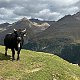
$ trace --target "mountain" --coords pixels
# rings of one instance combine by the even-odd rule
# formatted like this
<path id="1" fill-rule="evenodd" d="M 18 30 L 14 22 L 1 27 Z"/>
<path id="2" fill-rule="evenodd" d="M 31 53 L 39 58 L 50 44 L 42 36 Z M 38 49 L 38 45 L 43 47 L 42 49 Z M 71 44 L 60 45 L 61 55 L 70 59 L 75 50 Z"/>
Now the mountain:
<path id="1" fill-rule="evenodd" d="M 12 25 L 8 23 L 2 23 L 4 24 L 0 24 L 0 32 L 1 32 L 7 29 Z"/>
<path id="2" fill-rule="evenodd" d="M 12 24 L 12 25 L 15 29 L 15 26 L 18 26 L 16 27 L 17 29 L 22 28 L 20 29 L 24 28 L 28 28 L 29 30 L 29 28 L 35 33 L 41 32 L 48 28 L 50 25 L 46 22 L 47 23 L 38 24 L 37 22 L 33 22 L 26 18 L 22 18 L 22 19 Z M 27 29 L 27 31 L 28 31 L 28 30 Z"/>
<path id="3" fill-rule="evenodd" d="M 22 19 L 12 24 L 12 31 L 15 27 L 15 29 L 25 29 L 26 28 L 28 36 L 31 37 L 32 37 L 32 36 L 34 33 L 32 29 L 30 28 L 29 24 L 31 24 L 31 22 L 26 18 L 22 18 Z"/>
<path id="4" fill-rule="evenodd" d="M 6 24 L 1 24 L 1 27 L 0 25 L 1 29 L 2 33 L 1 31 L 0 36 L 0 44 L 3 44 L 3 40 L 6 34 L 8 33 L 12 33 L 14 28 L 17 29 L 25 29 L 25 27 L 27 31 L 27 35 L 26 39 L 29 38 L 27 39 L 32 40 L 33 37 L 34 39 L 35 34 L 36 34 L 43 31 L 49 27 L 50 25 L 47 23 L 45 23 L 39 24 L 35 22 L 31 22 L 30 20 L 26 18 L 22 18 L 22 19 L 12 24 L 4 23 Z M 2 30 L 4 27 L 4 30 L 2 31 Z"/>
<path id="5" fill-rule="evenodd" d="M 4 38 L 7 33 L 12 33 L 15 27 L 16 30 L 17 29 L 25 29 L 25 27 L 27 31 L 27 35 L 30 36 L 27 38 L 31 38 L 34 34 L 32 30 L 29 26 L 29 20 L 25 18 L 22 19 L 12 24 L 11 25 L 9 28 L 4 31 L 0 33 L 0 44 L 4 45 L 3 44 Z"/>
<path id="6" fill-rule="evenodd" d="M 74 40 L 79 40 L 80 38 L 80 21 L 73 16 L 75 15 L 67 15 L 65 16 L 59 20 L 54 24 L 50 25 L 49 29 L 48 27 L 44 32 L 38 34 L 38 38 L 46 38 L 44 39 L 48 38 L 46 39 L 55 38 L 59 38 L 66 37 L 70 38 Z M 78 17 L 78 16 L 77 15 L 77 17 Z"/>
<path id="7" fill-rule="evenodd" d="M 80 80 L 80 67 L 78 65 L 72 64 L 66 61 L 55 55 L 48 53 L 38 52 L 26 50 L 22 49 L 21 51 L 20 58 L 22 60 L 18 61 L 11 61 L 11 53 L 10 49 L 8 52 L 8 56 L 5 57 L 4 54 L 4 46 L 0 46 L 0 80 Z M 17 57 L 17 55 L 14 56 Z"/>
<path id="8" fill-rule="evenodd" d="M 76 19 L 80 21 L 80 12 L 77 12 L 77 13 L 73 15 Z"/>
<path id="9" fill-rule="evenodd" d="M 30 26 L 35 33 L 41 32 L 45 30 L 50 26 L 53 21 L 48 21 L 50 22 L 46 21 L 42 21 L 37 19 L 28 19 L 33 23 L 31 24 L 30 25 Z"/>
<path id="10" fill-rule="evenodd" d="M 76 63 L 80 62 L 78 55 L 79 55 L 80 51 L 79 47 L 80 47 L 80 20 L 79 21 L 80 16 L 80 12 L 77 13 L 73 15 L 66 15 L 62 18 L 57 21 L 51 21 L 53 22 L 48 21 L 44 22 L 46 21 L 41 21 L 37 19 L 28 19 L 24 18 L 12 24 L 11 23 L 9 27 L 7 27 L 7 28 L 4 32 L 4 29 L 1 33 L 0 31 L 0 44 L 4 45 L 3 44 L 3 41 L 6 34 L 10 32 L 13 32 L 14 27 L 16 29 L 25 29 L 26 27 L 27 31 L 27 37 L 25 37 L 25 43 L 23 47 L 25 49 L 33 50 L 38 51 L 40 51 L 52 53 L 61 57 L 69 61 L 69 62 Z M 28 38 L 28 42 L 27 40 Z M 73 55 L 72 53 L 73 51 Z M 74 58 L 75 56 L 75 60 Z M 49 22 L 51 23 L 48 23 Z M 70 54 L 67 54 L 68 53 Z"/>
<path id="11" fill-rule="evenodd" d="M 40 23 L 41 21 L 38 19 L 30 18 L 32 19 L 28 19 L 32 22 Z"/>
<path id="12" fill-rule="evenodd" d="M 5 26 L 5 28 L 9 26 L 10 24 L 6 22 L 7 23 L 0 24 L 0 28 L 4 28 Z"/>
<path id="13" fill-rule="evenodd" d="M 49 21 L 41 20 L 32 18 L 28 20 L 32 21 L 30 22 L 35 22 L 39 24 L 46 23 L 48 23 L 50 25 L 53 23 L 55 23 L 55 21 Z"/>
<path id="14" fill-rule="evenodd" d="M 65 59 L 66 60 L 68 60 L 70 62 L 78 64 L 76 63 L 80 62 L 79 56 L 80 54 L 79 55 L 80 51 L 80 47 L 79 49 L 80 45 L 80 20 L 75 17 L 78 13 L 77 13 L 73 15 L 67 15 L 62 18 L 54 23 L 49 26 L 51 27 L 49 27 L 45 30 L 44 31 L 37 34 L 36 37 L 35 39 L 34 37 L 34 42 L 29 43 L 25 45 L 24 46 L 25 49 L 40 51 L 47 52 L 57 55 Z M 79 18 L 79 14 L 77 17 Z"/>

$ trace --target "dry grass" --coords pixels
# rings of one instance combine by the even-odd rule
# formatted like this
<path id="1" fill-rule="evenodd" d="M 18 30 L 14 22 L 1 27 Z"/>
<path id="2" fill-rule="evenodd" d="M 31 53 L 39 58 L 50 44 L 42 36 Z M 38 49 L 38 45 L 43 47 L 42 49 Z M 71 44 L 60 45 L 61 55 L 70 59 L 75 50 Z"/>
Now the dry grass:
<path id="1" fill-rule="evenodd" d="M 11 53 L 10 49 L 8 52 L 8 56 L 6 58 L 4 55 L 4 47 L 2 46 L 0 46 L 0 80 L 80 80 L 80 67 L 76 66 L 73 65 L 69 63 L 54 55 L 52 55 L 48 53 L 37 52 L 25 50 L 22 50 L 20 56 L 21 60 L 19 61 L 15 61 L 17 60 L 13 61 L 11 59 Z"/>

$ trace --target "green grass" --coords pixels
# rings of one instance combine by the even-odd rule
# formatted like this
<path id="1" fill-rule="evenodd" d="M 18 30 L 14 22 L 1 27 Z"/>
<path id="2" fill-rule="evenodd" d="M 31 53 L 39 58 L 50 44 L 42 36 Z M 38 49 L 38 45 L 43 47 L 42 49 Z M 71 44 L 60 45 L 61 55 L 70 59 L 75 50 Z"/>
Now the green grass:
<path id="1" fill-rule="evenodd" d="M 0 80 L 80 80 L 80 67 L 76 66 L 78 65 L 73 65 L 62 59 L 54 55 L 48 53 L 38 52 L 26 50 L 21 50 L 20 59 L 22 60 L 18 61 L 11 61 L 11 53 L 10 49 L 8 52 L 8 56 L 6 58 L 4 55 L 4 46 L 0 46 Z M 17 55 L 16 56 L 17 58 Z"/>

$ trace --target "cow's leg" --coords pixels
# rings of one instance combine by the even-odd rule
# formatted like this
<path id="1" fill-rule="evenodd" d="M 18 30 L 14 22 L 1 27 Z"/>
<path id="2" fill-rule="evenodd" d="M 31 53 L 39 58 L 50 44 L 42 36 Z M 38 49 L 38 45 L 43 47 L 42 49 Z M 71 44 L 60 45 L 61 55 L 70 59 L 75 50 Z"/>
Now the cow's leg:
<path id="1" fill-rule="evenodd" d="M 12 60 L 15 60 L 15 50 L 14 49 L 10 49 L 12 50 Z"/>
<path id="2" fill-rule="evenodd" d="M 19 53 L 20 55 L 20 49 L 17 53 L 17 60 L 20 60 Z"/>
<path id="3" fill-rule="evenodd" d="M 6 46 L 5 48 L 5 56 L 7 56 L 7 52 L 8 48 Z"/>

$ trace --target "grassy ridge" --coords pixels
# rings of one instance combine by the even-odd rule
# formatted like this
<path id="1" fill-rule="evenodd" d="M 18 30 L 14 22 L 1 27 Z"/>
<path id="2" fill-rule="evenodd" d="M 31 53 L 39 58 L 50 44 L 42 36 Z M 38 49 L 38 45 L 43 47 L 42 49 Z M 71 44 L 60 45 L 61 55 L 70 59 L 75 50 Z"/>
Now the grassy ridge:
<path id="1" fill-rule="evenodd" d="M 6 58 L 4 55 L 4 47 L 2 46 L 0 46 L 0 80 L 80 80 L 80 67 L 79 67 L 75 65 L 73 65 L 54 55 L 46 53 L 41 52 L 37 52 L 25 50 L 21 50 L 21 52 L 20 56 L 21 60 L 20 61 L 16 61 L 16 60 L 12 62 L 11 59 L 11 53 L 10 49 L 8 52 L 8 56 Z"/>

